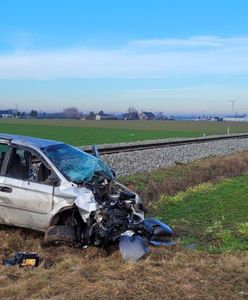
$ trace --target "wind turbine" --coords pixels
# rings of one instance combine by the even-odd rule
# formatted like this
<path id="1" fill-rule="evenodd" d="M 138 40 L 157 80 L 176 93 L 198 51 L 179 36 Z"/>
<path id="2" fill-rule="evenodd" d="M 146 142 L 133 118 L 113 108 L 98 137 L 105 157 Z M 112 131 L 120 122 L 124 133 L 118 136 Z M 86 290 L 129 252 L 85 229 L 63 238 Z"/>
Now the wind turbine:
<path id="1" fill-rule="evenodd" d="M 232 115 L 234 115 L 235 111 L 235 104 L 239 98 L 240 97 L 237 97 L 231 100 L 227 100 L 232 103 Z"/>

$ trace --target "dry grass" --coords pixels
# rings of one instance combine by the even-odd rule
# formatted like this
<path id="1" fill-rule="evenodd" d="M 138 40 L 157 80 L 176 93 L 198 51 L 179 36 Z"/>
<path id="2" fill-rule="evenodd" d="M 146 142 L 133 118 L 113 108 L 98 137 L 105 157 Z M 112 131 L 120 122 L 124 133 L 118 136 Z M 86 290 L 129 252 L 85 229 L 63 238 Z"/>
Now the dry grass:
<path id="1" fill-rule="evenodd" d="M 1 229 L 0 235 L 2 243 L 0 247 L 1 259 L 8 252 L 14 250 L 36 250 L 44 260 L 38 268 L 29 270 L 17 267 L 0 267 L 0 299 L 7 299 L 137 299 L 148 299 L 152 298 L 163 299 L 240 299 L 248 296 L 248 253 L 242 253 L 218 255 L 211 255 L 206 253 L 194 251 L 188 251 L 179 247 L 169 248 L 153 248 L 147 257 L 136 263 L 124 263 L 118 251 L 112 249 L 111 256 L 101 249 L 89 248 L 84 250 L 62 247 L 45 249 L 41 248 L 41 235 L 29 235 L 21 230 L 7 229 Z M 46 270 L 45 265 L 51 267 Z"/>
<path id="2" fill-rule="evenodd" d="M 129 185 L 131 189 L 136 190 L 141 196 L 146 205 L 157 200 L 161 194 L 174 195 L 182 191 L 186 191 L 188 188 L 193 187 L 202 183 L 210 182 L 214 183 L 224 178 L 239 176 L 248 172 L 248 151 L 243 151 L 224 157 L 215 157 L 203 159 L 187 164 L 179 164 L 170 168 L 158 170 L 150 173 L 132 176 L 122 179 L 122 183 Z"/>

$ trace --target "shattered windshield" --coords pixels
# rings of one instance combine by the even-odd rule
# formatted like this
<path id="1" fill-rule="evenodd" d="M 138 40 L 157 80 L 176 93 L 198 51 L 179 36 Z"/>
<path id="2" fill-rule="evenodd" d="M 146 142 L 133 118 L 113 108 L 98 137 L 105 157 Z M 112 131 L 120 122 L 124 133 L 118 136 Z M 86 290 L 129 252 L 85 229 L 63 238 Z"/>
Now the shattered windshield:
<path id="1" fill-rule="evenodd" d="M 44 151 L 47 156 L 62 174 L 69 180 L 76 183 L 90 181 L 94 175 L 101 174 L 111 178 L 113 178 L 113 175 L 107 163 L 76 148 L 65 144 L 59 144 L 44 148 L 43 152 Z"/>

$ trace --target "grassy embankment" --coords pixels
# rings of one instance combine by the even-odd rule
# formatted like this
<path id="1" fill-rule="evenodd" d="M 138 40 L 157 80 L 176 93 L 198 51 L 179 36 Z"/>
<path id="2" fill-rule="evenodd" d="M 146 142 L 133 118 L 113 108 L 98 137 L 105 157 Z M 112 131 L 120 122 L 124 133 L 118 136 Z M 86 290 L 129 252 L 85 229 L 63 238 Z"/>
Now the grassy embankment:
<path id="1" fill-rule="evenodd" d="M 220 253 L 235 250 L 248 250 L 248 219 L 247 215 L 248 207 L 248 174 L 234 179 L 227 179 L 215 185 L 209 184 L 203 184 L 189 190 L 170 197 L 161 195 L 160 202 L 156 205 L 158 218 L 163 220 L 169 222 L 174 229 L 181 243 L 185 245 L 192 242 L 196 248 L 214 253 Z"/>
<path id="2" fill-rule="evenodd" d="M 213 158 L 197 161 L 187 165 L 181 165 L 164 170 L 160 170 L 146 174 L 132 176 L 124 179 L 125 183 L 130 185 L 138 191 L 143 197 L 152 214 L 158 216 L 158 218 L 168 223 L 173 227 L 179 242 L 184 245 L 190 244 L 199 249 L 219 253 L 227 251 L 242 249 L 248 249 L 248 219 L 247 215 L 248 207 L 248 162 L 248 152 L 236 154 L 221 158 Z M 243 174 L 243 176 L 231 178 Z"/>
<path id="3" fill-rule="evenodd" d="M 6 120 L 0 119 L 0 132 L 7 133 L 26 135 L 43 138 L 59 140 L 78 146 L 83 145 L 110 143 L 128 142 L 133 141 L 141 141 L 149 139 L 158 139 L 176 137 L 196 137 L 205 135 L 220 134 L 226 134 L 228 126 L 231 133 L 241 133 L 248 132 L 248 123 L 208 122 L 186 122 L 164 121 L 94 121 L 72 120 L 15 120 L 8 119 Z"/>
<path id="4" fill-rule="evenodd" d="M 148 256 L 136 263 L 132 264 L 123 262 L 118 252 L 114 248 L 111 256 L 101 249 L 91 248 L 83 250 L 77 249 L 69 249 L 64 247 L 47 249 L 42 247 L 42 236 L 25 230 L 1 227 L 0 234 L 0 259 L 12 252 L 20 250 L 37 251 L 45 261 L 35 270 L 24 270 L 17 267 L 11 268 L 0 266 L 0 298 L 11 299 L 48 299 L 148 299 L 152 298 L 165 299 L 245 299 L 248 295 L 248 254 L 247 250 L 248 228 L 248 219 L 247 215 L 248 207 L 248 152 L 242 152 L 223 158 L 211 158 L 150 173 L 121 179 L 140 192 L 150 210 L 151 214 L 156 216 L 168 223 L 174 228 L 177 246 L 170 248 L 152 248 Z M 190 244 L 191 251 L 184 247 Z"/>

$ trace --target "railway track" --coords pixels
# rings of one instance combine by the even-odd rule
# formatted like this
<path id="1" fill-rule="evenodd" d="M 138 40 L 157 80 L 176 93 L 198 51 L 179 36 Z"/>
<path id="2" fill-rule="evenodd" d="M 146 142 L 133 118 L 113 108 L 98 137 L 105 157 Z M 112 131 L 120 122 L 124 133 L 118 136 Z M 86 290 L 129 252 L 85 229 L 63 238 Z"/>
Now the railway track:
<path id="1" fill-rule="evenodd" d="M 98 150 L 99 154 L 111 154 L 125 152 L 141 151 L 143 150 L 159 148 L 173 147 L 177 146 L 193 144 L 198 144 L 216 141 L 227 140 L 239 139 L 248 138 L 248 133 L 244 134 L 233 135 L 217 136 L 212 136 L 197 138 L 189 139 L 185 139 L 173 141 L 166 141 L 150 143 L 140 144 L 129 144 L 121 146 L 109 146 L 105 148 L 99 148 Z M 85 152 L 90 153 L 92 152 L 91 149 L 86 149 Z"/>

